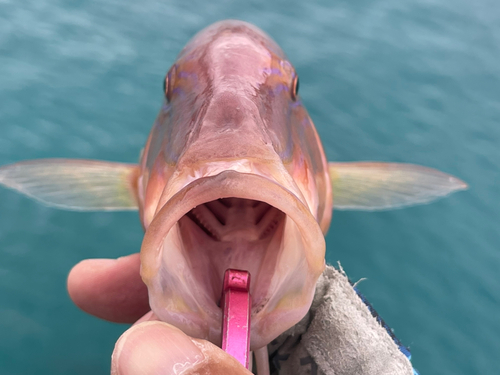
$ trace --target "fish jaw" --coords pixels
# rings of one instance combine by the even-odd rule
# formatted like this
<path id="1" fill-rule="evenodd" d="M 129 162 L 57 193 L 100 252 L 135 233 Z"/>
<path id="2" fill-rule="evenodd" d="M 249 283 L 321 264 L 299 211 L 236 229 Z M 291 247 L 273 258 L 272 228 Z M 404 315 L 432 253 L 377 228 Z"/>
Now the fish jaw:
<path id="1" fill-rule="evenodd" d="M 251 347 L 255 349 L 266 345 L 284 331 L 298 322 L 305 315 L 311 304 L 317 279 L 324 269 L 325 242 L 320 227 L 304 202 L 288 189 L 271 179 L 258 174 L 227 170 L 217 174 L 196 179 L 183 187 L 162 206 L 147 229 L 141 250 L 141 276 L 148 287 L 151 307 L 160 319 L 176 326 L 191 336 L 206 339 L 220 345 L 221 337 L 222 312 L 219 306 L 224 272 L 228 268 L 235 268 L 249 271 L 252 276 Z"/>

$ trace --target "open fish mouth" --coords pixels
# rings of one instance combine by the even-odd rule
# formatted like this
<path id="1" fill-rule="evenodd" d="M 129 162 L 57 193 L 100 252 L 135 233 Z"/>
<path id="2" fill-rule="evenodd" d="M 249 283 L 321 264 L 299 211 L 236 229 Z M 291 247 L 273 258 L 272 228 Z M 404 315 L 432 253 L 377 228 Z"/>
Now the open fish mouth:
<path id="1" fill-rule="evenodd" d="M 182 329 L 189 335 L 220 343 L 222 314 L 219 304 L 221 295 L 224 272 L 229 268 L 249 271 L 252 277 L 250 292 L 252 299 L 251 347 L 257 348 L 265 345 L 285 330 L 298 322 L 305 314 L 310 306 L 314 292 L 315 283 L 324 266 L 325 243 L 320 228 L 305 204 L 289 191 L 276 183 L 259 175 L 230 171 L 226 171 L 214 176 L 200 178 L 190 183 L 169 199 L 157 214 L 147 229 L 141 252 L 142 269 L 141 274 L 148 287 L 153 310 L 159 318 Z"/>
<path id="2" fill-rule="evenodd" d="M 214 302 L 219 300 L 222 288 L 222 281 L 225 270 L 229 268 L 247 270 L 259 281 L 258 286 L 261 290 L 269 288 L 270 276 L 275 268 L 280 251 L 280 244 L 283 240 L 286 216 L 282 211 L 264 202 L 248 199 L 232 197 L 219 199 L 196 206 L 192 209 L 178 221 L 180 238 L 186 249 L 186 256 L 190 264 L 200 272 L 193 275 L 201 285 L 205 285 Z M 260 293 L 254 290 L 254 313 L 258 313 L 265 303 L 265 293 Z M 204 267 L 209 271 L 204 273 Z"/>

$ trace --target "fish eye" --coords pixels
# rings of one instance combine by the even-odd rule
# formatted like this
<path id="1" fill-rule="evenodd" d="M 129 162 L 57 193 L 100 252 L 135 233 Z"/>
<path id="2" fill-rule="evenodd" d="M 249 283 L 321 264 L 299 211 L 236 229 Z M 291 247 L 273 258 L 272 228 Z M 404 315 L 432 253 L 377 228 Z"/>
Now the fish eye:
<path id="1" fill-rule="evenodd" d="M 170 81 L 169 74 L 167 74 L 163 82 L 163 89 L 167 102 L 170 102 L 171 98 Z"/>
<path id="2" fill-rule="evenodd" d="M 298 75 L 295 75 L 292 83 L 291 92 L 292 99 L 296 101 L 297 97 L 299 89 L 299 79 Z"/>
<path id="3" fill-rule="evenodd" d="M 163 83 L 163 91 L 165 94 L 166 95 L 168 84 L 168 75 L 164 78 Z"/>
<path id="4" fill-rule="evenodd" d="M 171 101 L 172 93 L 172 80 L 173 74 L 175 71 L 175 66 L 173 66 L 167 74 L 163 82 L 163 89 L 166 100 L 169 102 Z"/>

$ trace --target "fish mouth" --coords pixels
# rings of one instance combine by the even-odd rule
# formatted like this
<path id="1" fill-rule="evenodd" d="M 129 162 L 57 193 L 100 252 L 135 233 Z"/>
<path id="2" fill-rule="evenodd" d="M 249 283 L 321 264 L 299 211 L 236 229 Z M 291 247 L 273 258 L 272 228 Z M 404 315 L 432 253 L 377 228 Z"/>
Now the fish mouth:
<path id="1" fill-rule="evenodd" d="M 266 345 L 284 331 L 298 322 L 305 315 L 311 304 L 317 279 L 323 270 L 325 246 L 324 238 L 318 224 L 304 203 L 287 189 L 263 176 L 233 171 L 225 171 L 214 176 L 199 178 L 187 185 L 169 199 L 157 214 L 146 231 L 141 251 L 141 274 L 148 287 L 152 309 L 159 318 L 182 329 L 188 335 L 220 344 L 222 316 L 220 302 L 224 272 L 229 268 L 247 270 L 251 275 L 250 293 L 252 297 L 251 318 L 251 347 L 255 349 Z"/>
<path id="2" fill-rule="evenodd" d="M 227 268 L 246 270 L 258 280 L 256 287 L 252 289 L 253 299 L 253 312 L 257 313 L 265 303 L 265 293 L 261 289 L 268 289 L 270 281 L 269 277 L 275 269 L 285 226 L 286 216 L 282 211 L 264 202 L 250 199 L 233 197 L 219 199 L 204 203 L 193 208 L 178 221 L 180 238 L 185 246 L 187 259 L 194 269 L 202 271 L 193 274 L 200 285 L 204 285 L 212 301 L 218 301 L 221 295 L 223 274 Z"/>

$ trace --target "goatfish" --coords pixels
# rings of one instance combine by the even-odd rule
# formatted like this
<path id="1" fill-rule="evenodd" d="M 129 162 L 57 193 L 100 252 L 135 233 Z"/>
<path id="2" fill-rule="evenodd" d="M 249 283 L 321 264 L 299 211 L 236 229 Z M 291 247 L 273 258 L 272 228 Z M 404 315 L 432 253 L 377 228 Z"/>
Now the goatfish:
<path id="1" fill-rule="evenodd" d="M 71 159 L 44 159 L 21 162 L 0 167 L 0 184 L 52 206 L 72 210 L 138 210 L 145 233 L 141 249 L 141 276 L 148 289 L 151 309 L 158 318 L 179 328 L 190 336 L 220 344 L 222 313 L 219 305 L 225 269 L 248 270 L 252 278 L 250 293 L 252 297 L 250 343 L 252 350 L 262 348 L 304 317 L 311 305 L 316 283 L 325 267 L 325 234 L 330 224 L 333 208 L 341 210 L 381 210 L 426 203 L 467 187 L 460 179 L 430 168 L 408 164 L 373 162 L 327 162 L 319 136 L 299 95 L 299 80 L 296 70 L 276 43 L 256 26 L 240 21 L 228 20 L 213 24 L 195 35 L 180 53 L 164 79 L 164 101 L 137 164 Z"/>

